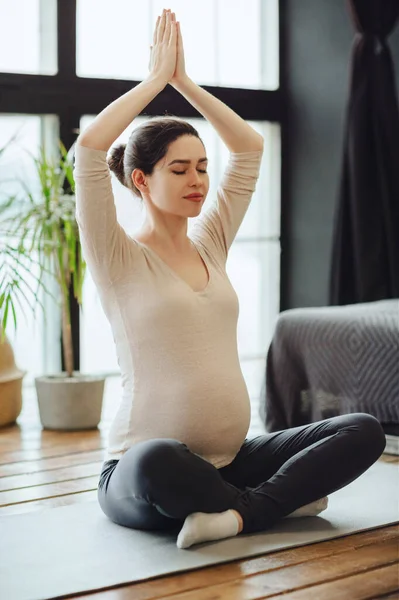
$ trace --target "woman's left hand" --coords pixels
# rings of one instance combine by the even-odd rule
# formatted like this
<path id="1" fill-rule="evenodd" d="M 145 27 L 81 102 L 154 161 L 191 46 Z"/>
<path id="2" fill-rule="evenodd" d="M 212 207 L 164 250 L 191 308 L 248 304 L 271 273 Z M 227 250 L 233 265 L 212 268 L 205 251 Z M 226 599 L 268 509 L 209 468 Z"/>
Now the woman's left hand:
<path id="1" fill-rule="evenodd" d="M 180 26 L 180 22 L 177 22 L 176 27 L 176 32 L 177 54 L 175 71 L 169 83 L 172 85 L 177 84 L 183 81 L 187 76 L 185 68 L 185 64 L 183 44 L 182 36 Z M 175 23 L 176 20 L 175 13 L 172 13 L 172 19 Z"/>

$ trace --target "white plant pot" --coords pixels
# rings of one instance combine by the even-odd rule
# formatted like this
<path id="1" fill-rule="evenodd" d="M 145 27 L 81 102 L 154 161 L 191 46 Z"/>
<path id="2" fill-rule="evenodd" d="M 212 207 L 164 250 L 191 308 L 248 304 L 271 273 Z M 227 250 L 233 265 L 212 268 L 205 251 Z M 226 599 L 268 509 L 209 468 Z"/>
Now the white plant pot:
<path id="1" fill-rule="evenodd" d="M 66 372 L 55 375 L 36 377 L 35 382 L 41 423 L 45 429 L 66 430 L 73 430 L 92 429 L 97 427 L 101 419 L 105 378 L 101 376 L 92 376 L 74 372 L 73 377 L 67 377 Z"/>

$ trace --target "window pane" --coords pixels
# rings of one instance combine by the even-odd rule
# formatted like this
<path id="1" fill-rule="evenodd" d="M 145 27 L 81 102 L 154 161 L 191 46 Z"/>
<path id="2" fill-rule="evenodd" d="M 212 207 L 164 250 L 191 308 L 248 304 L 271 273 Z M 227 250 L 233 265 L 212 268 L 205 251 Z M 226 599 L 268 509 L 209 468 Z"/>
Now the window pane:
<path id="1" fill-rule="evenodd" d="M 250 398 L 251 408 L 251 419 L 248 437 L 254 437 L 265 433 L 265 428 L 259 415 L 259 409 L 261 393 L 266 369 L 266 360 L 267 348 L 266 351 L 262 357 L 258 359 L 244 360 L 240 362 L 241 368 L 247 387 Z"/>
<path id="2" fill-rule="evenodd" d="M 278 0 L 245 0 L 244 4 L 242 0 L 215 0 L 217 39 L 217 81 L 213 84 L 229 87 L 249 88 L 273 90 L 279 88 L 279 33 Z"/>
<path id="3" fill-rule="evenodd" d="M 53 75 L 57 73 L 57 3 L 53 0 L 12 0 L 0 0 L 0 72 L 9 72 Z"/>
<path id="4" fill-rule="evenodd" d="M 80 372 L 87 373 L 93 374 L 119 372 L 119 367 L 111 327 L 103 311 L 97 291 L 89 270 L 87 269 L 84 282 L 83 291 L 83 303 L 80 314 Z"/>
<path id="5" fill-rule="evenodd" d="M 245 16 L 243 20 L 243 4 L 241 0 L 203 0 L 199 6 L 185 0 L 174 0 L 172 8 L 180 22 L 183 38 L 187 74 L 200 85 L 214 85 L 261 89 L 278 89 L 278 0 L 245 0 Z M 164 6 L 163 0 L 152 0 L 145 3 L 138 0 L 114 0 L 112 7 L 108 0 L 77 0 L 77 75 L 83 77 L 98 77 L 142 80 L 148 75 L 149 47 L 152 42 L 157 15 L 161 13 Z M 93 28 L 93 14 L 96 14 L 96 26 Z"/>
<path id="6" fill-rule="evenodd" d="M 251 126 L 264 137 L 264 151 L 260 173 L 255 192 L 242 227 L 237 238 L 268 237 L 279 238 L 281 229 L 281 147 L 281 128 L 279 123 L 260 122 L 250 121 Z"/>
<path id="7" fill-rule="evenodd" d="M 98 77 L 143 80 L 148 72 L 149 50 L 150 44 L 151 12 L 149 3 L 144 3 L 137 0 L 115 0 L 111 3 L 107 0 L 77 0 L 77 75 L 83 77 Z M 95 15 L 95 27 L 93 27 L 93 15 Z"/>
<path id="8" fill-rule="evenodd" d="M 244 356 L 264 354 L 270 343 L 276 318 L 279 312 L 280 268 L 280 242 L 256 242 L 246 243 L 235 240 L 230 250 L 226 267 L 226 271 L 239 299 L 240 308 L 237 334 L 239 354 Z"/>
<path id="9" fill-rule="evenodd" d="M 260 0 L 245 0 L 244 7 L 242 0 L 218 0 L 216 4 L 218 29 L 217 34 L 218 75 L 221 85 L 230 87 L 253 88 L 262 88 L 261 75 L 261 54 L 260 50 L 261 28 Z"/>
<path id="10" fill-rule="evenodd" d="M 10 309 L 6 333 L 13 347 L 17 365 L 28 372 L 24 380 L 24 385 L 33 384 L 34 377 L 59 370 L 59 326 L 58 315 L 52 300 L 39 293 L 39 298 L 45 307 L 47 319 L 47 327 L 44 323 L 43 312 L 38 304 L 34 313 L 30 306 L 34 307 L 34 295 L 28 287 L 35 293 L 37 289 L 37 278 L 40 272 L 39 266 L 35 264 L 29 272 L 18 267 L 18 272 L 24 281 L 19 286 L 29 301 L 27 302 L 19 295 L 20 304 L 14 294 L 13 296 L 17 321 L 16 331 Z M 17 179 L 22 179 L 26 187 L 33 192 L 34 199 L 39 198 L 38 194 L 40 187 L 38 178 L 32 158 L 27 154 L 26 150 L 38 157 L 38 148 L 41 142 L 42 119 L 38 116 L 10 116 L 2 114 L 0 118 L 0 148 L 6 145 L 17 132 L 18 138 L 0 157 L 0 204 L 10 195 L 17 194 L 19 198 L 26 197 Z M 3 251 L 1 256 L 0 283 L 6 284 L 18 266 L 12 258 L 6 259 Z M 4 235 L 0 238 L 0 248 L 4 249 L 3 244 L 17 243 L 20 237 L 16 236 L 12 240 Z M 57 295 L 49 280 L 45 285 Z M 37 254 L 33 253 L 32 259 L 37 261 Z"/>
<path id="11" fill-rule="evenodd" d="M 258 404 L 262 389 L 264 378 L 265 380 L 267 348 L 261 357 L 256 359 L 241 360 L 241 367 L 250 397 L 253 405 Z"/>

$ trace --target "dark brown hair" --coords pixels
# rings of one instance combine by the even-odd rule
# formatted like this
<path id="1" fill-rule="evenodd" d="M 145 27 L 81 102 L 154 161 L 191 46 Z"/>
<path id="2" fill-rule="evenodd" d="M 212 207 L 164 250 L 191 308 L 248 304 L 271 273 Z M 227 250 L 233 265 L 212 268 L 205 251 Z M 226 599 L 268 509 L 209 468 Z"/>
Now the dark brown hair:
<path id="1" fill-rule="evenodd" d="M 191 135 L 197 137 L 203 143 L 196 129 L 190 123 L 175 117 L 164 116 L 152 118 L 134 129 L 127 143 L 118 145 L 111 148 L 107 160 L 108 166 L 122 184 L 127 187 L 137 196 L 141 199 L 141 194 L 134 184 L 131 176 L 134 169 L 141 169 L 147 176 L 152 174 L 155 164 L 165 156 L 171 143 L 183 135 Z"/>

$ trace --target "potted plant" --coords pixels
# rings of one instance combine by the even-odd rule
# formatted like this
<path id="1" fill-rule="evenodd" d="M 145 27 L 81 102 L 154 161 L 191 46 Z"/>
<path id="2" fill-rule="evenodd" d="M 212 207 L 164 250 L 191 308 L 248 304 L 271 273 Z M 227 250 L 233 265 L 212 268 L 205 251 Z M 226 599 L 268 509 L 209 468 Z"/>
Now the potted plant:
<path id="1" fill-rule="evenodd" d="M 62 318 L 62 344 L 66 371 L 55 375 L 45 375 L 35 378 L 35 384 L 41 422 L 45 429 L 77 430 L 96 428 L 101 418 L 105 378 L 101 376 L 92 376 L 73 371 L 73 352 L 69 298 L 71 286 L 78 305 L 82 305 L 82 292 L 86 266 L 81 250 L 78 227 L 75 217 L 75 186 L 73 176 L 73 147 L 68 151 L 59 139 L 60 155 L 56 160 L 47 155 L 44 145 L 39 149 L 39 159 L 26 150 L 34 162 L 39 181 L 39 198 L 35 198 L 35 193 L 24 181 L 17 179 L 23 190 L 22 197 L 14 195 L 0 199 L 0 319 L 1 341 L 4 340 L 7 325 L 11 314 L 17 330 L 16 302 L 22 307 L 23 302 L 35 310 L 38 303 L 44 309 L 39 299 L 39 291 L 51 296 L 60 307 Z M 51 293 L 46 284 L 48 279 L 56 282 L 57 298 Z M 34 277 L 37 287 L 36 292 L 27 282 L 27 274 Z M 34 274 L 33 267 L 40 270 L 38 277 Z M 28 298 L 29 294 L 34 296 L 35 304 Z"/>

